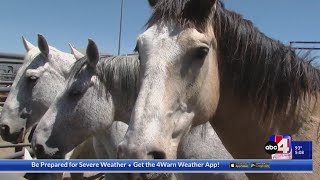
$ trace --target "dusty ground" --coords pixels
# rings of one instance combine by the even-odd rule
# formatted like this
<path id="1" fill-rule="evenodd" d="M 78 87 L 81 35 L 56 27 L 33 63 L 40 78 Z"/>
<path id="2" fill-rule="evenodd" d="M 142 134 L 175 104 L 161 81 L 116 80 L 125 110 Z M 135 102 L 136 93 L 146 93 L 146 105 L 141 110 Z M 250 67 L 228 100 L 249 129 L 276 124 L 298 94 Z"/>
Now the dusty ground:
<path id="1" fill-rule="evenodd" d="M 14 149 L 12 148 L 1 148 L 0 151 L 0 158 L 4 157 L 12 153 L 14 153 Z M 4 142 L 0 136 L 0 144 L 6 143 L 8 142 Z"/>
<path id="2" fill-rule="evenodd" d="M 23 174 L 17 174 L 13 173 L 15 174 L 0 174 L 0 180 L 7 180 L 7 179 L 9 180 L 24 179 L 23 176 L 25 174 L 21 173 Z M 4 157 L 10 154 L 14 153 L 14 148 L 1 148 L 0 151 L 0 158 Z M 4 141 L 3 141 L 1 137 L 0 138 L 0 144 L 7 143 L 9 143 Z"/>

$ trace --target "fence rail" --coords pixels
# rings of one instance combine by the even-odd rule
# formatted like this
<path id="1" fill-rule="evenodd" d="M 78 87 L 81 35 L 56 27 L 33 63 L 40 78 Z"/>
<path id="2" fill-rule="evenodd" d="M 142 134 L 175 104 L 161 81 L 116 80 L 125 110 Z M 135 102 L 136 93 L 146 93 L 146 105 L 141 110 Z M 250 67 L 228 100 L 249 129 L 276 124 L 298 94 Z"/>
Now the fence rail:
<path id="1" fill-rule="evenodd" d="M 14 59 L 18 59 L 23 60 L 25 55 L 21 54 L 13 53 L 5 53 L 1 52 L 0 54 L 0 58 Z"/>
<path id="2" fill-rule="evenodd" d="M 25 147 L 29 146 L 30 148 L 31 144 L 32 143 L 21 143 L 17 144 L 0 144 L 0 148 L 4 148 L 19 147 Z"/>
<path id="3" fill-rule="evenodd" d="M 290 45 L 293 49 L 300 50 L 320 50 L 320 41 L 290 41 Z M 310 46 L 310 44 L 316 45 L 319 47 L 303 47 L 300 45 L 304 44 Z M 299 46 L 295 47 L 294 44 L 299 44 Z"/>
<path id="4" fill-rule="evenodd" d="M 10 85 L 13 84 L 13 81 L 1 81 L 0 79 L 0 84 L 6 85 Z"/>

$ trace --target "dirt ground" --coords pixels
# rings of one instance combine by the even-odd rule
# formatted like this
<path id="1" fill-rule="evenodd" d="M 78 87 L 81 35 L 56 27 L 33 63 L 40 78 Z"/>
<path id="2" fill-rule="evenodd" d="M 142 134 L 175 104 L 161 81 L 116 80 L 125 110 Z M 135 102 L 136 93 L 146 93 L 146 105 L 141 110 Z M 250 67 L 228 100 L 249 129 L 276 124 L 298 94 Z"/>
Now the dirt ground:
<path id="1" fill-rule="evenodd" d="M 24 174 L 23 173 L 19 174 L 13 173 L 15 174 L 9 174 L 5 173 L 7 174 L 0 174 L 0 180 L 7 180 L 7 179 L 9 180 L 24 179 L 23 176 Z M 14 153 L 14 148 L 1 148 L 0 151 L 0 159 L 9 155 L 13 153 Z M 3 141 L 1 137 L 0 138 L 0 144 L 7 144 L 8 142 Z"/>
<path id="2" fill-rule="evenodd" d="M 14 153 L 14 149 L 12 148 L 1 148 L 0 151 L 0 158 L 2 158 L 12 153 Z M 1 137 L 0 138 L 0 144 L 3 144 L 8 142 L 3 141 Z"/>

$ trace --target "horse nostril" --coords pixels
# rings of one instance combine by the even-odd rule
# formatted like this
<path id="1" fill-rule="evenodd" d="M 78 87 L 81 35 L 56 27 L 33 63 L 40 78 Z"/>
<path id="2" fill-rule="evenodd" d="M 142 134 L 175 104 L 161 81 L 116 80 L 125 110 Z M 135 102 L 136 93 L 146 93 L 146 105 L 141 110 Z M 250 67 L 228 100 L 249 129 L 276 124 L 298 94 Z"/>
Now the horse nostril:
<path id="1" fill-rule="evenodd" d="M 36 154 L 36 155 L 40 155 L 44 153 L 44 149 L 43 145 L 39 144 L 37 144 L 34 146 L 34 150 Z"/>
<path id="2" fill-rule="evenodd" d="M 10 129 L 8 125 L 2 124 L 1 123 L 0 128 L 1 134 L 5 136 L 9 134 Z"/>
<path id="3" fill-rule="evenodd" d="M 164 152 L 162 151 L 152 151 L 147 154 L 150 155 L 154 158 L 152 159 L 166 159 L 166 156 Z"/>
<path id="4" fill-rule="evenodd" d="M 19 116 L 23 119 L 26 119 L 30 117 L 31 114 L 26 112 L 23 113 Z"/>

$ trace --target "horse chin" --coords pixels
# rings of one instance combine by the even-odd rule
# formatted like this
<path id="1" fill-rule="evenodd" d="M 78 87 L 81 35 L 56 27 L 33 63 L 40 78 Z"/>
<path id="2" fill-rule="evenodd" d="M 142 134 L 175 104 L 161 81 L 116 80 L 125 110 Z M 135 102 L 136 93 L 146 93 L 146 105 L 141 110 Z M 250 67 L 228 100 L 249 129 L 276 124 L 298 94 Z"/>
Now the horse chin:
<path id="1" fill-rule="evenodd" d="M 55 148 L 45 146 L 47 147 L 45 147 L 40 145 L 36 145 L 35 146 L 34 141 L 32 141 L 32 147 L 35 154 L 38 160 L 39 159 L 64 159 L 65 155 L 59 148 L 55 147 Z"/>
<path id="2" fill-rule="evenodd" d="M 63 152 L 62 154 L 61 151 L 59 151 L 55 153 L 52 157 L 52 159 L 64 159 L 65 156 Z"/>
<path id="3" fill-rule="evenodd" d="M 38 159 L 64 159 L 64 157 L 63 153 L 60 152 L 62 151 L 54 151 L 56 152 L 48 153 L 44 153 L 38 154 L 36 155 Z"/>

